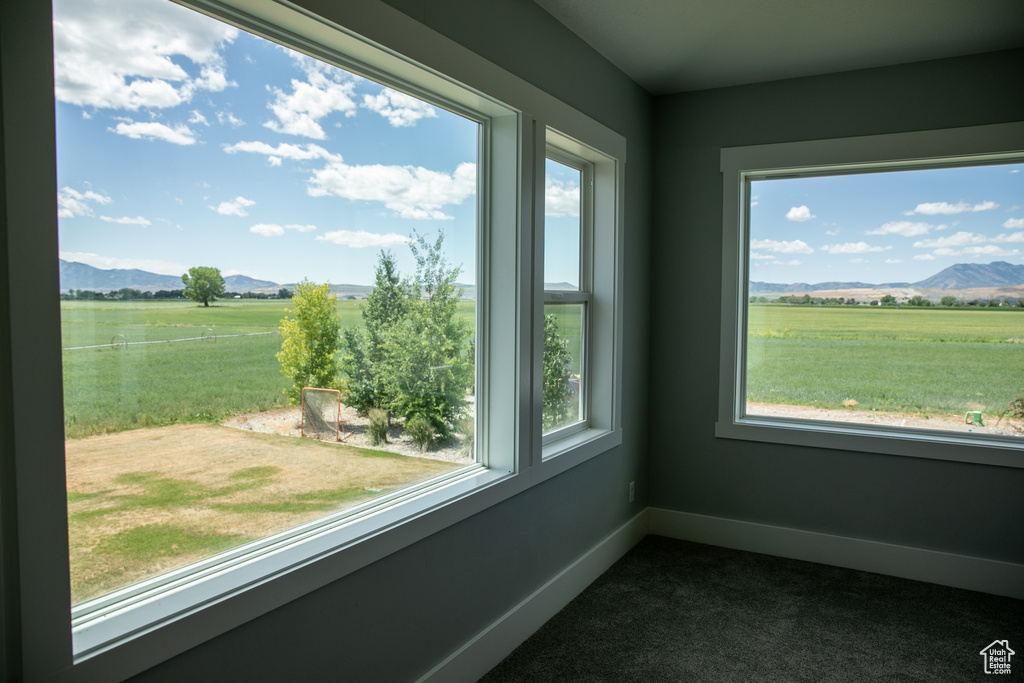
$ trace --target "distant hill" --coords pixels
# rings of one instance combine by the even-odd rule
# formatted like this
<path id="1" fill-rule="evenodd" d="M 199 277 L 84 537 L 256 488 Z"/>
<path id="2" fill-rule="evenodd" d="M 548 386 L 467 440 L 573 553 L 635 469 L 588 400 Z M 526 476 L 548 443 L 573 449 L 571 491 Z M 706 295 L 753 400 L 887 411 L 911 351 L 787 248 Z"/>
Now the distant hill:
<path id="1" fill-rule="evenodd" d="M 183 288 L 183 284 L 180 276 L 158 274 L 137 269 L 100 269 L 83 263 L 59 260 L 60 291 L 77 289 L 106 292 L 129 288 L 145 291 L 174 290 Z M 224 278 L 226 291 L 241 292 L 255 291 L 261 288 L 277 288 L 276 284 L 270 281 L 259 280 L 242 275 L 232 275 Z"/>
<path id="2" fill-rule="evenodd" d="M 242 275 L 232 275 L 224 278 L 225 282 L 225 291 L 242 292 L 256 291 L 261 288 L 280 288 L 277 284 L 271 281 L 261 280 Z"/>
<path id="3" fill-rule="evenodd" d="M 958 264 L 951 266 L 924 280 L 914 283 L 916 287 L 944 289 L 962 289 L 986 287 L 1004 287 L 1024 284 L 1024 265 L 1015 265 L 1002 261 L 985 264 Z"/>
<path id="4" fill-rule="evenodd" d="M 150 291 L 182 289 L 183 285 L 180 277 L 157 274 L 136 269 L 99 269 L 83 263 L 59 260 L 60 286 L 61 291 L 77 289 L 105 292 L 128 288 Z"/>
<path id="5" fill-rule="evenodd" d="M 822 290 L 855 289 L 869 289 L 884 286 L 905 286 L 906 283 L 889 285 L 879 285 L 860 282 L 825 282 L 813 284 L 803 283 L 797 283 L 783 284 L 751 281 L 749 285 L 750 294 L 774 294 L 801 293 Z"/>
<path id="6" fill-rule="evenodd" d="M 928 278 L 914 283 L 900 282 L 874 284 L 859 282 L 825 282 L 812 284 L 804 283 L 773 283 L 753 281 L 749 282 L 749 294 L 755 295 L 800 293 L 835 290 L 902 288 L 911 287 L 926 289 L 965 289 L 1003 287 L 1011 287 L 1024 284 L 1024 265 L 1015 265 L 1001 261 L 985 264 L 958 264 L 951 266 Z"/>

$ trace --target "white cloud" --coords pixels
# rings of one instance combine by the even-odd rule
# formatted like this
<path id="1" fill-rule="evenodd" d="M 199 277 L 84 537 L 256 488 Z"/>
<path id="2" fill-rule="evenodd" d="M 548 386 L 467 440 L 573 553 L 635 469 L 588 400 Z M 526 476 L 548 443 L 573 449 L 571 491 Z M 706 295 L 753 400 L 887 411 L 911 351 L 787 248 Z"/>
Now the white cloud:
<path id="1" fill-rule="evenodd" d="M 914 210 L 904 213 L 907 215 L 919 214 L 926 215 L 950 215 L 968 212 L 976 212 L 994 209 L 1000 206 L 996 203 L 991 201 L 986 201 L 973 205 L 961 200 L 956 205 L 945 202 L 939 202 L 918 204 Z"/>
<path id="2" fill-rule="evenodd" d="M 870 245 L 864 242 L 849 243 L 826 245 L 821 247 L 820 249 L 830 254 L 856 254 L 872 252 L 879 252 L 892 249 L 892 246 L 882 246 Z"/>
<path id="3" fill-rule="evenodd" d="M 149 259 L 129 259 L 101 256 L 94 253 L 80 252 L 71 252 L 61 251 L 58 256 L 63 260 L 82 263 L 101 269 L 138 269 L 160 274 L 175 275 L 179 276 L 188 270 L 189 266 L 171 262 Z"/>
<path id="4" fill-rule="evenodd" d="M 1005 221 L 1001 226 L 1008 229 L 1015 229 L 1024 228 L 1024 218 L 1012 218 Z"/>
<path id="5" fill-rule="evenodd" d="M 868 261 L 867 259 L 861 258 L 856 258 L 848 260 L 851 263 L 867 263 Z"/>
<path id="6" fill-rule="evenodd" d="M 786 213 L 786 218 L 791 221 L 801 222 L 813 219 L 817 216 L 812 214 L 807 206 L 803 205 L 798 207 L 793 207 Z"/>
<path id="7" fill-rule="evenodd" d="M 988 241 L 986 236 L 973 233 L 961 231 L 947 237 L 943 237 L 936 239 L 930 239 L 918 241 L 913 244 L 914 247 L 923 248 L 931 248 L 960 247 L 972 244 L 980 244 Z"/>
<path id="8" fill-rule="evenodd" d="M 301 224 L 288 224 L 283 226 L 276 224 L 256 224 L 250 227 L 250 232 L 269 237 L 283 235 L 286 230 L 292 230 L 298 232 L 311 232 L 317 229 L 315 225 Z"/>
<path id="9" fill-rule="evenodd" d="M 789 261 L 775 261 L 767 262 L 763 265 L 780 266 L 798 266 L 802 264 L 802 261 L 796 260 L 791 260 Z M 755 265 L 761 265 L 760 263 Z"/>
<path id="10" fill-rule="evenodd" d="M 192 124 L 202 124 L 208 126 L 210 125 L 208 121 L 204 115 L 197 110 L 192 110 L 189 117 L 188 122 Z"/>
<path id="11" fill-rule="evenodd" d="M 766 254 L 762 254 L 755 252 L 750 252 L 749 258 L 755 260 L 770 260 L 776 258 L 772 255 Z"/>
<path id="12" fill-rule="evenodd" d="M 1002 234 L 996 237 L 992 238 L 991 242 L 1000 243 L 1013 243 L 1024 242 L 1024 231 L 1011 234 Z"/>
<path id="13" fill-rule="evenodd" d="M 385 248 L 405 244 L 411 241 L 408 237 L 394 233 L 390 233 L 381 235 L 364 231 L 355 231 L 342 230 L 325 233 L 316 237 L 317 240 L 326 241 L 352 248 Z"/>
<path id="14" fill-rule="evenodd" d="M 936 259 L 935 255 L 927 254 L 920 254 L 913 257 L 914 260 L 927 261 L 931 261 Z"/>
<path id="15" fill-rule="evenodd" d="M 433 118 L 437 116 L 435 108 L 429 104 L 412 96 L 384 87 L 378 95 L 364 95 L 362 105 L 365 108 L 375 112 L 386 118 L 393 127 L 410 127 L 415 125 L 417 121 L 423 118 Z"/>
<path id="16" fill-rule="evenodd" d="M 151 222 L 143 217 L 139 216 L 133 218 L 131 217 L 126 217 L 114 218 L 106 216 L 101 216 L 99 217 L 102 221 L 125 225 L 134 225 L 147 226 L 151 225 Z"/>
<path id="17" fill-rule="evenodd" d="M 382 165 L 350 166 L 339 161 L 330 163 L 309 178 L 308 193 L 312 196 L 336 196 L 351 200 L 374 201 L 381 202 L 402 218 L 419 219 L 452 219 L 440 210 L 444 205 L 459 205 L 476 191 L 476 168 L 474 163 L 461 163 L 452 174 L 411 166 L 386 166 Z"/>
<path id="18" fill-rule="evenodd" d="M 151 121 L 147 122 L 119 122 L 112 132 L 135 139 L 162 140 L 174 144 L 185 146 L 195 144 L 196 140 L 195 133 L 183 124 L 179 124 L 172 128 L 159 122 Z"/>
<path id="19" fill-rule="evenodd" d="M 892 264 L 904 263 L 904 259 L 900 258 L 890 258 L 885 260 L 885 263 Z"/>
<path id="20" fill-rule="evenodd" d="M 284 229 L 282 226 L 275 224 L 256 224 L 250 227 L 250 232 L 264 236 L 270 237 L 271 236 L 279 236 L 284 234 Z"/>
<path id="21" fill-rule="evenodd" d="M 837 228 L 834 230 L 828 230 L 827 229 L 826 234 L 830 236 L 836 236 L 841 232 L 841 228 Z"/>
<path id="22" fill-rule="evenodd" d="M 309 81 L 291 80 L 292 93 L 287 93 L 277 88 L 269 88 L 275 99 L 267 105 L 278 119 L 265 122 L 264 126 L 276 132 L 325 140 L 326 136 L 318 121 L 334 111 L 342 112 L 349 117 L 356 115 L 357 105 L 353 98 L 355 81 L 342 75 L 342 72 L 309 58 L 296 58 L 305 70 Z"/>
<path id="23" fill-rule="evenodd" d="M 933 229 L 944 229 L 945 225 L 936 227 L 924 222 L 897 221 L 887 223 L 876 229 L 868 231 L 864 234 L 871 235 L 882 235 L 895 234 L 907 237 L 911 237 L 926 234 Z"/>
<path id="24" fill-rule="evenodd" d="M 987 245 L 983 246 L 976 246 L 966 247 L 959 252 L 963 255 L 974 256 L 1002 257 L 1015 256 L 1021 253 L 1018 249 L 1009 250 L 993 245 Z"/>
<path id="25" fill-rule="evenodd" d="M 272 166 L 280 166 L 282 158 L 293 160 L 300 160 L 322 159 L 333 162 L 342 162 L 341 155 L 331 153 L 319 145 L 313 144 L 298 145 L 286 143 L 281 143 L 275 147 L 263 142 L 255 141 L 243 141 L 224 148 L 225 152 L 232 154 L 239 152 L 246 152 L 266 155 Z"/>
<path id="26" fill-rule="evenodd" d="M 88 202 L 93 202 L 104 205 L 109 204 L 113 201 L 109 196 L 103 195 L 90 190 L 79 192 L 70 187 L 65 186 L 58 191 L 58 218 L 72 218 L 82 216 L 90 216 L 94 215 L 92 206 Z"/>
<path id="27" fill-rule="evenodd" d="M 580 190 L 579 185 L 571 181 L 560 181 L 549 176 L 545 180 L 545 215 L 553 217 L 572 216 L 579 216 L 580 206 Z"/>
<path id="28" fill-rule="evenodd" d="M 54 3 L 55 95 L 59 101 L 81 106 L 135 111 L 147 107 L 160 108 L 173 107 L 189 101 L 196 90 L 218 91 L 232 85 L 227 79 L 221 49 L 236 38 L 238 30 L 171 3 L 141 3 L 134 0 L 58 0 Z M 199 76 L 191 76 L 182 65 L 187 60 L 200 68 Z"/>
<path id="29" fill-rule="evenodd" d="M 225 112 L 217 112 L 217 121 L 223 125 L 229 125 L 234 128 L 237 128 L 245 125 L 244 121 L 238 118 L 232 112 Z"/>
<path id="30" fill-rule="evenodd" d="M 799 253 L 810 254 L 814 252 L 813 248 L 801 240 L 787 241 L 765 240 L 751 240 L 750 249 L 756 249 L 763 250 L 775 253 L 788 253 L 786 254 Z"/>
<path id="31" fill-rule="evenodd" d="M 249 215 L 245 208 L 255 205 L 256 201 L 239 196 L 233 200 L 221 202 L 217 207 L 212 206 L 208 207 L 221 215 L 232 215 L 242 217 Z"/>

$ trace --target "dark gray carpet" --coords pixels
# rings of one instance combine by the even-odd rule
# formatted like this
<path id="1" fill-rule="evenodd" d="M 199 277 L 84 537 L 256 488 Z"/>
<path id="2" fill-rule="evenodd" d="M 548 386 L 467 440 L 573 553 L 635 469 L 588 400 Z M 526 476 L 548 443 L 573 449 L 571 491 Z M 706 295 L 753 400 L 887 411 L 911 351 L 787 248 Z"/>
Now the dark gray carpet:
<path id="1" fill-rule="evenodd" d="M 946 682 L 980 680 L 1024 680 L 1024 601 L 846 569 L 663 538 L 648 536 L 481 680 L 488 683 L 515 681 L 638 681 L 899 681 Z M 995 640 L 1007 639 L 1014 652 L 1011 676 L 985 676 L 980 650 Z"/>

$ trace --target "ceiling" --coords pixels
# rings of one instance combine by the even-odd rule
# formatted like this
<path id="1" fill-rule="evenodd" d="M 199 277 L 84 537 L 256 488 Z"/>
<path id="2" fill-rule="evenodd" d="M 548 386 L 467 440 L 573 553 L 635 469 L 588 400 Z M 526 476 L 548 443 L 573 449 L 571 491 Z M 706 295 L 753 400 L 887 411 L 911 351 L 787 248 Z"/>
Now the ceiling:
<path id="1" fill-rule="evenodd" d="M 1024 0 L 534 0 L 653 95 L 744 84 L 986 52 L 1024 46 Z"/>

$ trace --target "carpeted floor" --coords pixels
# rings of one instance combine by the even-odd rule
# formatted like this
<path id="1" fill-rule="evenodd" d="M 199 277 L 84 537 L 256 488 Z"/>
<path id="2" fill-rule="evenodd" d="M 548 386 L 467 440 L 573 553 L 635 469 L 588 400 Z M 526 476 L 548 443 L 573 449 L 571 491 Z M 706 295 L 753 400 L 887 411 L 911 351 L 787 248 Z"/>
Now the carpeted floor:
<path id="1" fill-rule="evenodd" d="M 1024 601 L 846 569 L 663 538 L 648 536 L 481 680 L 488 683 L 515 681 L 713 682 L 720 681 L 919 681 L 933 683 L 984 680 L 1024 680 Z M 980 651 L 996 640 L 1007 640 L 1011 650 L 1011 676 L 986 676 Z"/>

